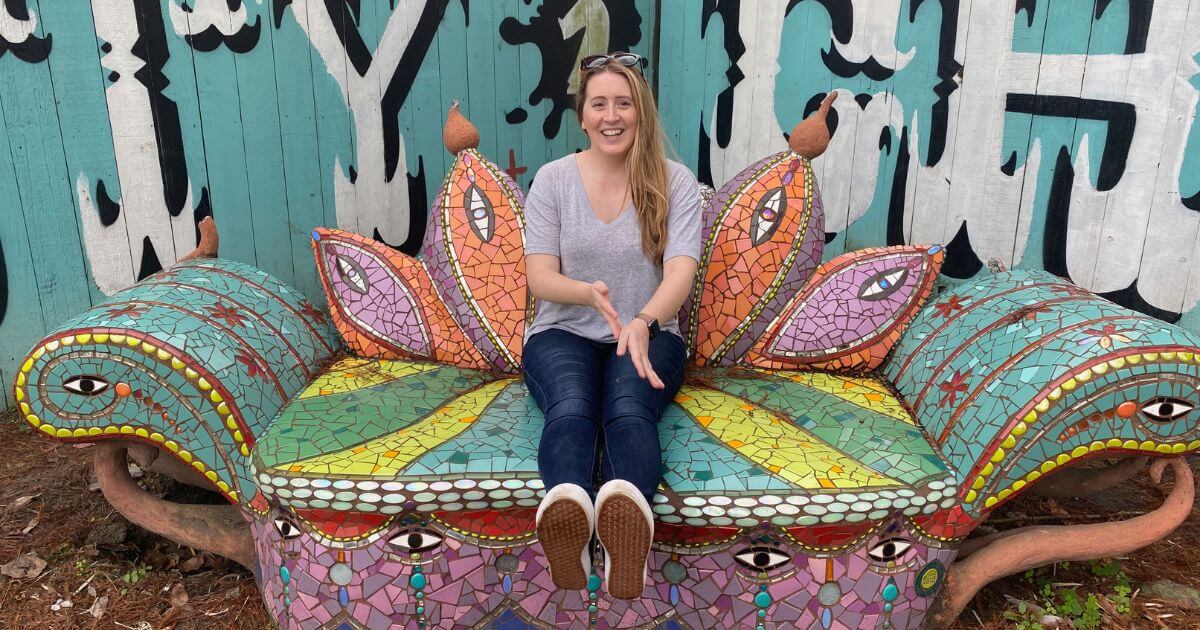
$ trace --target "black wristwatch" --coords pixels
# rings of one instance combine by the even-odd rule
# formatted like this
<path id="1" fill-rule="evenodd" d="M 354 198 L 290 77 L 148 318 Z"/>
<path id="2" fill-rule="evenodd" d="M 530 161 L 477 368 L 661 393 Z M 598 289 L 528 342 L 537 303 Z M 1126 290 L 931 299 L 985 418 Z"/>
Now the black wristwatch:
<path id="1" fill-rule="evenodd" d="M 660 334 L 661 330 L 657 319 L 650 315 L 643 312 L 636 314 L 636 318 L 640 319 L 647 323 L 649 331 L 649 339 L 652 340 Z"/>

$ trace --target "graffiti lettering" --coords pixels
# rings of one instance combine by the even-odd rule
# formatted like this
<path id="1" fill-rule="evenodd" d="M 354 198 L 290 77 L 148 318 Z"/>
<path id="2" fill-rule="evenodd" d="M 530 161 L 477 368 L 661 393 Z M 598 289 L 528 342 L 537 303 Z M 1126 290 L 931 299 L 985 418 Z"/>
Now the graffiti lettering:
<path id="1" fill-rule="evenodd" d="M 0 57 L 9 52 L 22 61 L 29 63 L 39 63 L 48 59 L 52 46 L 52 36 L 48 34 L 43 38 L 36 36 L 37 26 L 37 15 L 28 11 L 27 0 L 4 0 L 0 13 Z"/>
<path id="2" fill-rule="evenodd" d="M 242 0 L 196 0 L 196 6 L 192 7 L 185 3 L 181 5 L 169 4 L 170 19 L 176 33 L 183 35 L 188 44 L 198 51 L 207 52 L 224 45 L 235 53 L 247 53 L 257 45 L 261 29 L 261 18 L 256 18 L 253 25 L 247 24 L 247 12 Z"/>
<path id="3" fill-rule="evenodd" d="M 599 0 L 579 0 L 559 23 L 564 41 L 568 40 L 581 30 L 584 34 L 577 53 L 575 66 L 578 67 L 584 57 L 591 55 L 607 53 L 607 45 L 609 38 L 609 15 L 603 3 Z M 579 92 L 580 73 L 571 71 L 566 92 L 571 95 Z"/>
<path id="4" fill-rule="evenodd" d="M 391 243 L 403 239 L 413 243 L 413 234 L 422 231 L 422 224 L 409 220 L 414 206 L 408 177 L 394 177 L 400 165 L 405 163 L 404 142 L 399 130 L 398 114 L 414 82 L 422 61 L 432 42 L 449 0 L 403 3 L 391 15 L 375 50 L 367 54 L 365 44 L 343 9 L 355 15 L 358 5 L 357 0 L 293 0 L 290 4 L 300 25 L 325 63 L 326 69 L 335 79 L 348 103 L 354 119 L 357 157 L 351 176 L 344 174 L 340 159 L 336 161 L 334 175 L 338 226 Z M 344 61 L 350 59 L 354 72 L 348 72 Z M 423 179 L 423 171 L 416 176 Z"/>
<path id="5" fill-rule="evenodd" d="M 201 188 L 199 202 L 195 202 L 185 159 L 180 118 L 177 103 L 165 94 L 170 82 L 163 72 L 169 56 L 162 10 L 154 0 L 92 0 L 96 34 L 101 40 L 101 65 L 110 71 L 106 92 L 119 180 L 125 182 L 119 202 L 110 198 L 105 181 L 97 180 L 94 200 L 87 176 L 80 174 L 75 185 L 80 204 L 85 243 L 98 287 L 109 295 L 162 268 L 164 255 L 170 263 L 196 240 L 194 222 L 210 213 L 207 188 Z M 105 263 L 109 252 L 131 246 L 133 259 L 140 261 L 136 270 Z M 120 219 L 124 219 L 126 230 L 110 228 Z"/>
<path id="6" fill-rule="evenodd" d="M 541 74 L 539 82 L 527 99 L 531 105 L 537 105 L 545 99 L 551 101 L 551 109 L 543 122 L 543 135 L 548 139 L 557 137 L 563 114 L 572 108 L 571 93 L 564 91 L 563 86 L 572 86 L 572 76 L 577 74 L 578 59 L 590 51 L 601 52 L 632 49 L 641 39 L 641 17 L 633 0 L 545 0 L 527 26 L 513 17 L 505 18 L 498 28 L 504 41 L 512 45 L 533 44 L 539 49 L 541 58 Z"/>

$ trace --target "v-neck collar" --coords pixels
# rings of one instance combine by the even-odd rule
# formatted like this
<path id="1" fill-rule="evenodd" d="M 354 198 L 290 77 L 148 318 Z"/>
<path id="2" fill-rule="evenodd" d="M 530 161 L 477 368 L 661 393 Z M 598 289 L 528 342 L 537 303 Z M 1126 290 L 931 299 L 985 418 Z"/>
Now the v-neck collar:
<path id="1" fill-rule="evenodd" d="M 594 221 L 604 226 L 610 226 L 615 224 L 625 216 L 632 213 L 633 205 L 632 201 L 626 206 L 622 210 L 619 214 L 610 221 L 606 222 L 601 219 L 597 214 L 584 182 L 581 169 L 578 160 L 578 153 L 573 153 L 571 157 L 574 168 L 574 172 L 577 178 L 580 188 L 584 192 L 584 197 L 587 201 L 589 212 Z"/>

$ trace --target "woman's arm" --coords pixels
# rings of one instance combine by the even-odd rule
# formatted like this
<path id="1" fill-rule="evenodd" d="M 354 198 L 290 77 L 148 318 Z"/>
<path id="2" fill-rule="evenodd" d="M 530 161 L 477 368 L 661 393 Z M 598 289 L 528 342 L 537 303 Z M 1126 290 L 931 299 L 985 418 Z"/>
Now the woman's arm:
<path id="1" fill-rule="evenodd" d="M 689 256 L 675 256 L 664 262 L 663 269 L 663 279 L 650 300 L 643 308 L 641 312 L 648 314 L 661 322 L 666 322 L 674 318 L 691 291 L 698 266 L 697 260 Z"/>
<path id="2" fill-rule="evenodd" d="M 663 279 L 650 300 L 641 311 L 661 322 L 669 321 L 678 312 L 691 289 L 698 265 L 698 261 L 690 256 L 675 256 L 664 262 L 663 269 Z M 666 387 L 654 370 L 648 356 L 649 338 L 649 324 L 642 319 L 636 317 L 625 325 L 617 336 L 618 341 L 617 354 L 622 357 L 627 350 L 639 376 L 648 380 L 652 387 L 660 389 Z"/>
<path id="3" fill-rule="evenodd" d="M 528 290 L 534 298 L 562 304 L 592 306 L 604 317 L 614 334 L 614 338 L 619 338 L 622 328 L 616 312 L 610 301 L 608 287 L 603 281 L 589 283 L 569 278 L 560 272 L 560 260 L 558 256 L 546 254 L 528 254 L 525 259 Z"/>

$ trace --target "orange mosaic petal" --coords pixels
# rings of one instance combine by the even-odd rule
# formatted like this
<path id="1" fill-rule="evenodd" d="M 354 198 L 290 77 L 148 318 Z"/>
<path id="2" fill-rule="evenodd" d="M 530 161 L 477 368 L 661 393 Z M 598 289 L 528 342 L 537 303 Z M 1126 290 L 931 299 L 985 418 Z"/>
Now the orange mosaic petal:
<path id="1" fill-rule="evenodd" d="M 724 186 L 710 202 L 716 211 L 714 225 L 707 236 L 701 263 L 702 271 L 691 300 L 689 340 L 695 351 L 697 363 L 731 364 L 737 362 L 778 312 L 787 296 L 798 290 L 816 266 L 823 243 L 823 223 L 810 166 L 806 160 L 788 150 L 771 156 L 749 167 Z"/>
<path id="2" fill-rule="evenodd" d="M 511 372 L 519 370 L 527 308 L 523 237 L 522 195 L 509 178 L 475 149 L 466 149 L 459 154 L 439 193 L 426 242 L 426 253 L 432 276 L 444 293 L 453 315 L 469 338 L 494 368 Z"/>

